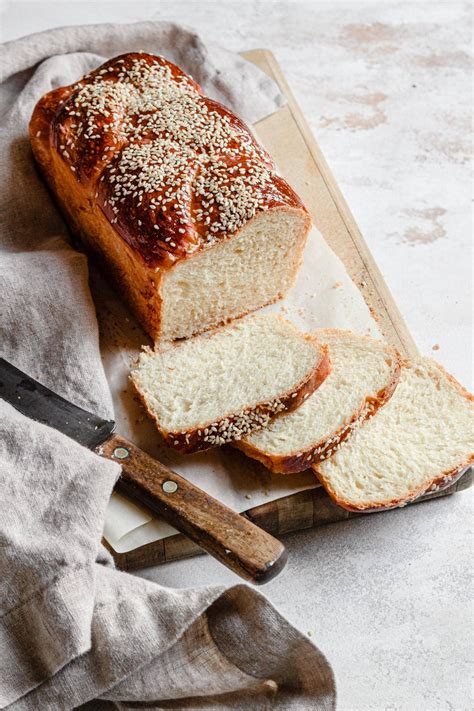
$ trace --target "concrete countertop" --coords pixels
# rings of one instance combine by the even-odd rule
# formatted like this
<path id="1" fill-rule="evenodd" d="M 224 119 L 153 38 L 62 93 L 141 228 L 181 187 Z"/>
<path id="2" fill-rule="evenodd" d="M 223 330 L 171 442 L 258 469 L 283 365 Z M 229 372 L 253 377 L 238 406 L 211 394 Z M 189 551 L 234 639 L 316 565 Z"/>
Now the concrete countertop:
<path id="1" fill-rule="evenodd" d="M 472 94 L 470 86 L 471 5 L 457 2 L 341 2 L 233 0 L 191 0 L 129 3 L 119 2 L 3 2 L 1 20 L 3 41 L 54 26 L 82 23 L 171 19 L 195 28 L 203 36 L 236 51 L 260 47 L 271 48 L 280 64 L 422 353 L 435 357 L 467 386 L 472 388 L 472 236 L 469 161 Z M 336 673 L 340 711 L 471 709 L 470 677 L 473 646 L 472 606 L 470 596 L 472 492 L 465 492 L 453 497 L 287 536 L 290 561 L 286 571 L 262 591 L 302 631 L 309 634 L 330 659 Z M 142 575 L 166 586 L 185 586 L 236 581 L 234 577 L 207 556 L 146 570 Z"/>

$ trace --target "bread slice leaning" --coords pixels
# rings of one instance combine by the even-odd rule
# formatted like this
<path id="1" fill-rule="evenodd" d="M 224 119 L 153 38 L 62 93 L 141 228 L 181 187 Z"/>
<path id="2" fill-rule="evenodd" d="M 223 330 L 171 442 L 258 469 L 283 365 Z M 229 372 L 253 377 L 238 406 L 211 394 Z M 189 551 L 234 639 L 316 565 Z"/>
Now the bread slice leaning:
<path id="1" fill-rule="evenodd" d="M 348 438 L 360 421 L 373 415 L 391 396 L 397 384 L 400 370 L 400 358 L 396 350 L 382 342 L 347 331 L 334 329 L 319 329 L 313 334 L 319 342 L 328 347 L 332 370 L 325 382 L 297 410 L 279 415 L 266 427 L 248 435 L 233 445 L 250 456 L 262 462 L 267 468 L 276 473 L 293 473 L 309 468 L 313 462 L 319 461 L 330 455 L 337 444 Z"/>
<path id="2" fill-rule="evenodd" d="M 146 408 L 169 446 L 186 453 L 194 452 L 227 443 L 267 424 L 275 414 L 297 407 L 318 388 L 330 372 L 330 361 L 325 347 L 320 345 L 314 338 L 301 333 L 289 322 L 276 315 L 246 317 L 216 331 L 187 340 L 158 347 L 155 351 L 148 349 L 140 355 L 138 366 L 131 374 L 131 378 Z"/>
<path id="3" fill-rule="evenodd" d="M 341 446 L 331 458 L 314 466 L 316 473 L 332 498 L 342 507 L 355 511 L 374 511 L 402 505 L 424 493 L 446 486 L 461 474 L 474 460 L 474 398 L 440 366 L 430 359 L 420 358 L 404 364 L 401 371 L 399 384 L 392 398 L 376 416 L 362 425 L 349 441 Z"/>

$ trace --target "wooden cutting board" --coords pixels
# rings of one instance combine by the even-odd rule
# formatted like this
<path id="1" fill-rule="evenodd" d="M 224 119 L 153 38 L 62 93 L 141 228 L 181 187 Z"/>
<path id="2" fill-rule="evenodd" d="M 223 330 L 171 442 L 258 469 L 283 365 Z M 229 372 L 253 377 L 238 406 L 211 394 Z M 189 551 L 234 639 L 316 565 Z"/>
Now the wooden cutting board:
<path id="1" fill-rule="evenodd" d="M 253 50 L 242 54 L 246 59 L 254 63 L 275 80 L 288 101 L 286 106 L 257 124 L 259 138 L 275 160 L 284 176 L 302 198 L 313 218 L 315 224 L 333 250 L 343 262 L 349 275 L 360 290 L 387 341 L 407 356 L 417 356 L 417 348 L 344 199 L 273 55 L 269 50 Z M 333 503 L 322 488 L 318 487 L 291 495 L 249 510 L 244 514 L 264 529 L 276 535 L 317 526 L 362 515 L 349 512 Z M 204 552 L 180 533 L 125 553 L 117 553 L 106 543 L 119 568 L 130 570 L 150 566 L 199 554 Z M 469 470 L 452 486 L 442 491 L 422 497 L 416 503 L 471 487 L 473 470 Z"/>

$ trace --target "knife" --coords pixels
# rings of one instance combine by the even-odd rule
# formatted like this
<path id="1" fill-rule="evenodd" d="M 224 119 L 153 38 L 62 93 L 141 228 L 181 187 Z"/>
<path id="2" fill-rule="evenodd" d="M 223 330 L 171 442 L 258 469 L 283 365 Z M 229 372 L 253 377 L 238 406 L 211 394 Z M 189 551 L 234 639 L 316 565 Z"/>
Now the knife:
<path id="1" fill-rule="evenodd" d="M 244 517 L 238 514 L 147 454 L 115 432 L 115 421 L 103 419 L 71 403 L 24 373 L 0 357 L 0 397 L 29 418 L 56 429 L 101 456 L 121 464 L 122 472 L 116 486 L 119 491 L 138 501 L 157 514 L 238 575 L 256 584 L 263 584 L 275 577 L 285 566 L 288 554 L 282 543 Z"/>

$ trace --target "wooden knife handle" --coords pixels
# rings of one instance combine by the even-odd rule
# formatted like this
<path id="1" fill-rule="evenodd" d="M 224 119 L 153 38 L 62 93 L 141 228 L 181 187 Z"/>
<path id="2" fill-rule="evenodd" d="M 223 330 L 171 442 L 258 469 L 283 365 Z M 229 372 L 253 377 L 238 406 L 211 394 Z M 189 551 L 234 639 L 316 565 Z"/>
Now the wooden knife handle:
<path id="1" fill-rule="evenodd" d="M 284 568 L 288 555 L 282 543 L 244 517 L 238 514 L 153 458 L 125 439 L 113 434 L 110 439 L 96 449 L 97 453 L 122 465 L 122 474 L 117 483 L 118 490 L 138 501 L 160 516 L 226 566 L 245 579 L 257 584 L 263 584 L 275 577 Z"/>

